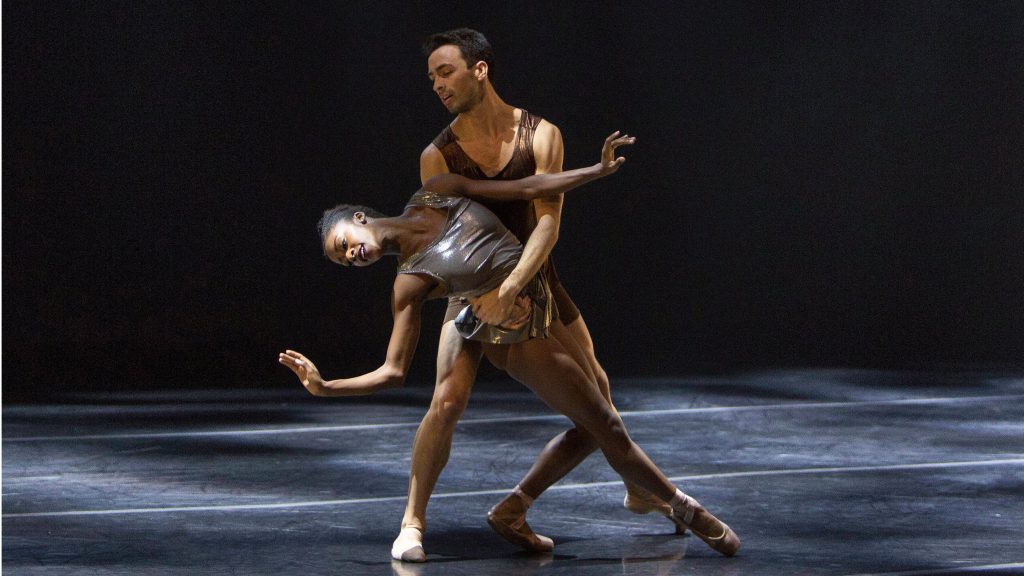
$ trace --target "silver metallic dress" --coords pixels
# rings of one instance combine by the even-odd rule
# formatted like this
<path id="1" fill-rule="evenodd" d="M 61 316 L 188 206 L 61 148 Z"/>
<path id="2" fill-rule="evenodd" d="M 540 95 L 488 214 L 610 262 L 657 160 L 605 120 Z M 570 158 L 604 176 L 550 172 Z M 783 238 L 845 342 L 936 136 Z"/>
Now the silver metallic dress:
<path id="1" fill-rule="evenodd" d="M 436 239 L 420 251 L 399 264 L 398 274 L 424 274 L 436 280 L 444 292 L 444 296 L 467 298 L 480 296 L 499 286 L 516 266 L 522 253 L 522 245 L 492 212 L 479 203 L 463 197 L 443 195 L 421 189 L 412 196 L 407 206 L 422 206 L 448 210 L 448 217 L 443 229 Z M 499 344 L 513 343 L 536 337 L 546 337 L 554 312 L 548 284 L 542 275 L 536 275 L 522 292 L 531 300 L 532 313 L 528 321 L 515 329 L 484 324 L 478 320 L 469 306 L 456 318 L 456 327 L 464 338 Z"/>

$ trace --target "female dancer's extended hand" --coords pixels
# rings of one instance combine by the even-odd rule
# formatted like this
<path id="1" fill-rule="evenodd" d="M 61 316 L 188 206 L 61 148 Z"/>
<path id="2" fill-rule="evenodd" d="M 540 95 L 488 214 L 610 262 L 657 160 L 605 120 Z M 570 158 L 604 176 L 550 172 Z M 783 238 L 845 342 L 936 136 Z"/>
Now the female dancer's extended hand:
<path id="1" fill-rule="evenodd" d="M 322 396 L 324 391 L 323 381 L 317 368 L 310 360 L 300 353 L 292 350 L 288 350 L 284 353 L 279 354 L 279 362 L 292 370 L 296 375 L 307 390 L 312 394 L 316 396 Z"/>
<path id="2" fill-rule="evenodd" d="M 614 153 L 616 148 L 623 145 L 629 145 L 635 143 L 635 137 L 631 137 L 627 135 L 619 136 L 620 132 L 616 131 L 607 137 L 603 144 L 601 162 L 601 171 L 602 175 L 607 175 L 616 172 L 620 165 L 625 162 L 625 158 L 620 156 L 616 158 Z"/>

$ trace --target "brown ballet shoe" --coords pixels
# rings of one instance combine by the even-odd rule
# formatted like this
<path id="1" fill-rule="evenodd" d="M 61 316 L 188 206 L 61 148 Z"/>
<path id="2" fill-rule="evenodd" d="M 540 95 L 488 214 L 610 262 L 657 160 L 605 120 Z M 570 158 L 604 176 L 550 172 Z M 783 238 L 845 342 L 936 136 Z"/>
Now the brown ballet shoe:
<path id="1" fill-rule="evenodd" d="M 680 535 L 684 535 L 687 530 L 687 526 L 674 516 L 670 505 L 651 495 L 627 491 L 622 505 L 629 511 L 635 514 L 642 515 L 656 512 L 666 517 L 674 523 L 675 527 L 675 534 Z"/>
<path id="2" fill-rule="evenodd" d="M 550 538 L 534 533 L 525 518 L 526 510 L 519 512 L 505 512 L 498 510 L 505 501 L 494 506 L 488 513 L 487 518 L 488 523 L 496 533 L 506 540 L 527 550 L 538 552 L 552 552 L 554 545 Z"/>
<path id="3" fill-rule="evenodd" d="M 733 530 L 710 513 L 693 498 L 678 491 L 674 502 L 681 495 L 684 502 L 680 509 L 674 509 L 673 514 L 674 520 L 680 522 L 710 547 L 723 555 L 731 557 L 740 549 L 741 543 L 739 538 Z M 719 533 L 716 537 L 694 529 L 692 523 L 694 516 L 699 512 L 710 518 L 719 530 L 714 530 Z"/>

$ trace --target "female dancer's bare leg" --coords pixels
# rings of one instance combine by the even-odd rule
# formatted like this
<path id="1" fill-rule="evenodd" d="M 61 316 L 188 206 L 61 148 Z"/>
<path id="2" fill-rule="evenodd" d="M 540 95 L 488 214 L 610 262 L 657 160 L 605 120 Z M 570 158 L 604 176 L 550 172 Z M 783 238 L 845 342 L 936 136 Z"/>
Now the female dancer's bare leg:
<path id="1" fill-rule="evenodd" d="M 669 503 L 673 510 L 673 515 L 689 526 L 698 537 L 723 554 L 733 555 L 739 547 L 739 540 L 732 531 L 698 503 L 677 489 L 630 438 L 621 419 L 582 367 L 556 338 L 535 339 L 509 346 L 497 353 L 505 352 L 504 365 L 510 375 L 528 387 L 553 409 L 565 415 L 594 438 L 610 465 L 628 482 L 636 484 L 656 497 Z"/>
<path id="2" fill-rule="evenodd" d="M 615 410 L 610 394 L 610 383 L 607 375 L 597 359 L 593 341 L 583 316 L 579 315 L 575 320 L 564 326 L 569 336 L 559 340 L 564 344 L 570 340 L 580 352 L 572 354 L 578 358 L 582 357 L 587 362 L 604 397 Z M 675 521 L 677 534 L 684 534 L 687 528 L 672 518 L 671 509 L 666 502 L 660 500 L 638 486 L 626 482 L 627 494 L 624 500 L 624 506 L 633 513 L 642 514 L 658 512 Z M 538 485 L 539 491 L 537 496 L 551 484 L 542 487 Z M 524 488 L 530 494 L 534 494 L 528 491 Z"/>
<path id="3" fill-rule="evenodd" d="M 488 520 L 501 534 L 514 543 L 530 550 L 539 551 L 549 551 L 554 548 L 551 539 L 533 532 L 526 520 L 526 515 L 532 502 L 549 487 L 562 478 L 598 448 L 597 440 L 580 425 L 559 434 L 546 444 L 530 469 L 513 491 L 488 511 Z M 581 336 L 572 326 L 584 323 L 581 316 L 572 325 L 566 326 L 556 322 L 551 327 L 549 338 L 555 338 L 584 372 L 588 381 L 595 382 L 602 396 L 614 410 L 607 378 L 594 357 L 592 344 L 588 354 L 581 344 Z M 672 517 L 672 510 L 670 506 L 639 487 L 627 482 L 627 495 L 625 502 L 627 509 L 639 514 L 657 511 L 672 520 L 676 525 L 676 534 L 684 534 L 687 527 Z M 589 341 L 589 335 L 584 332 L 585 339 Z"/>

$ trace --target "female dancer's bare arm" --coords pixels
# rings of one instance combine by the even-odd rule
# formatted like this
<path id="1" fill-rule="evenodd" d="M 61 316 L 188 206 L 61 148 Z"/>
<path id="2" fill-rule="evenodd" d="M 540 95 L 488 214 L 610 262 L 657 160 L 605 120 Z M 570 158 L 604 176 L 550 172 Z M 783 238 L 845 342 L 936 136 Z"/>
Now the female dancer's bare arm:
<path id="1" fill-rule="evenodd" d="M 620 136 L 618 131 L 607 137 L 603 145 L 601 162 L 592 166 L 563 172 L 532 175 L 521 179 L 508 181 L 494 180 L 475 180 L 452 174 L 440 174 L 429 179 L 423 186 L 424 190 L 451 195 L 460 195 L 476 199 L 503 200 L 533 200 L 562 194 L 593 180 L 616 172 L 619 166 L 625 161 L 624 157 L 615 157 L 614 152 L 617 147 L 635 142 L 635 138 L 627 136 Z"/>
<path id="2" fill-rule="evenodd" d="M 396 277 L 392 301 L 394 324 L 384 364 L 372 372 L 352 378 L 324 381 L 315 365 L 301 353 L 291 350 L 279 355 L 279 362 L 292 370 L 310 393 L 316 396 L 342 396 L 365 395 L 384 389 L 401 386 L 404 382 L 418 342 L 420 327 L 422 305 L 433 286 L 432 282 L 420 276 L 403 274 Z"/>

